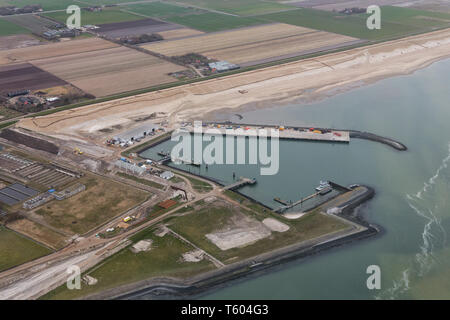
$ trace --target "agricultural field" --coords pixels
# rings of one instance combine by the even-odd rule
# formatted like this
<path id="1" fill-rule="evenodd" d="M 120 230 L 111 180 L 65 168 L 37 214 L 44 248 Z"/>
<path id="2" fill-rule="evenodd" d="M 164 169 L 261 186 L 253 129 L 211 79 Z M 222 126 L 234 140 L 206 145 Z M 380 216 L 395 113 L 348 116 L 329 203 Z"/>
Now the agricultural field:
<path id="1" fill-rule="evenodd" d="M 419 28 L 423 30 L 446 27 L 450 27 L 450 13 L 436 12 L 407 8 L 403 8 L 391 6 L 386 6 L 381 8 L 382 12 L 382 21 L 386 21 L 390 23 L 394 23 L 403 25 L 407 26 L 411 28 Z"/>
<path id="2" fill-rule="evenodd" d="M 86 1 L 84 0 L 85 3 L 88 3 L 92 5 L 98 5 L 96 6 L 103 5 L 111 5 L 124 3 L 131 2 L 147 1 L 149 0 L 132 0 L 134 1 L 126 0 L 86 0 Z"/>
<path id="3" fill-rule="evenodd" d="M 0 93 L 3 93 L 11 91 L 28 90 L 34 90 L 66 85 L 67 83 L 59 78 L 28 63 L 22 63 L 20 64 L 16 64 L 4 66 L 0 66 Z"/>
<path id="4" fill-rule="evenodd" d="M 26 29 L 3 18 L 0 18 L 0 36 L 6 36 L 18 34 L 24 34 L 31 33 Z"/>
<path id="5" fill-rule="evenodd" d="M 191 28 L 206 32 L 212 32 L 231 29 L 263 24 L 267 22 L 256 17 L 240 17 L 216 13 L 203 13 L 201 14 L 190 15 L 182 16 L 173 16 L 166 19 L 167 20 Z"/>
<path id="6" fill-rule="evenodd" d="M 357 42 L 358 39 L 310 29 L 279 23 L 231 31 L 207 34 L 190 38 L 186 38 L 178 40 L 142 45 L 146 49 L 169 56 L 177 56 L 193 52 L 201 54 L 209 58 L 220 60 L 224 60 L 244 66 L 257 64 L 326 49 L 329 49 Z"/>
<path id="7" fill-rule="evenodd" d="M 98 97 L 105 96 L 175 81 L 177 80 L 169 76 L 168 73 L 182 70 L 183 68 L 150 55 L 131 49 L 124 47 L 117 47 L 108 49 L 87 52 L 45 59 L 34 60 L 33 64 L 44 70 L 53 74 L 86 92 Z"/>
<path id="8" fill-rule="evenodd" d="M 63 56 L 85 52 L 94 51 L 115 47 L 118 47 L 118 45 L 108 41 L 96 38 L 89 38 L 85 39 L 82 39 L 70 41 L 53 43 L 46 45 L 0 51 L 0 65 L 5 64 L 23 62 L 31 61 L 36 59 L 40 59 Z"/>
<path id="9" fill-rule="evenodd" d="M 66 234 L 58 232 L 47 227 L 25 218 L 24 219 L 16 220 L 7 224 L 8 228 L 27 236 L 38 241 L 51 248 L 57 250 L 63 247 L 69 243 L 66 241 L 70 237 Z"/>
<path id="10" fill-rule="evenodd" d="M 291 4 L 299 7 L 312 8 L 320 10 L 333 11 L 338 11 L 342 10 L 346 8 L 366 8 L 371 5 L 375 4 L 379 6 L 391 5 L 412 4 L 410 0 L 379 0 L 375 1 L 371 0 L 347 0 L 343 1 L 331 0 L 302 0 L 304 1 L 295 2 Z"/>
<path id="11" fill-rule="evenodd" d="M 151 17 L 165 18 L 175 16 L 181 16 L 203 12 L 203 10 L 183 7 L 181 6 L 168 3 L 156 2 L 149 2 L 151 3 L 131 4 L 125 6 L 126 10 L 142 15 L 146 16 Z"/>
<path id="12" fill-rule="evenodd" d="M 6 6 L 10 5 L 12 6 L 23 7 L 29 5 L 40 4 L 44 11 L 55 10 L 59 10 L 66 9 L 70 5 L 77 5 L 81 7 L 85 7 L 88 6 L 84 3 L 72 0 L 19 0 L 21 1 L 13 0 L 0 0 L 0 6 Z"/>
<path id="13" fill-rule="evenodd" d="M 51 253 L 51 250 L 42 246 L 35 242 L 13 231 L 9 230 L 2 226 L 0 226 L 0 271 L 7 269 L 12 267 L 40 257 L 47 254 Z"/>
<path id="14" fill-rule="evenodd" d="M 347 229 L 349 225 L 333 217 L 325 215 L 316 210 L 296 220 L 289 220 L 266 213 L 245 209 L 220 200 L 216 200 L 199 208 L 194 208 L 189 212 L 177 217 L 170 218 L 167 224 L 168 228 L 176 232 L 218 259 L 225 264 L 234 262 L 289 245 Z"/>
<path id="15" fill-rule="evenodd" d="M 157 33 L 162 36 L 164 40 L 170 40 L 187 37 L 197 35 L 203 34 L 204 32 L 188 28 L 182 28 L 180 29 L 169 30 L 160 32 Z"/>
<path id="16" fill-rule="evenodd" d="M 361 39 L 372 40 L 381 40 L 389 38 L 402 36 L 415 31 L 415 29 L 404 25 L 384 22 L 381 30 L 369 30 L 366 26 L 366 17 L 339 14 L 325 11 L 304 8 L 297 10 L 261 16 L 268 20 L 274 21 L 321 30 L 349 36 Z"/>
<path id="17" fill-rule="evenodd" d="M 191 5 L 196 7 L 210 9 L 237 15 L 242 16 L 256 15 L 292 9 L 294 8 L 292 6 L 275 2 L 256 0 L 229 0 L 225 1 L 221 0 L 179 0 L 178 3 L 182 3 L 187 5 Z"/>
<path id="18" fill-rule="evenodd" d="M 16 35 L 6 36 L 0 37 L 0 50 L 7 50 L 26 47 L 46 43 L 35 37 L 34 36 L 27 34 L 18 34 L 20 35 Z"/>
<path id="19" fill-rule="evenodd" d="M 196 262 L 191 262 L 183 260 L 182 255 L 195 249 L 170 234 L 166 234 L 162 236 L 156 235 L 157 229 L 151 227 L 135 235 L 131 240 L 135 244 L 141 240 L 152 240 L 151 250 L 134 253 L 131 249 L 131 245 L 118 253 L 107 259 L 99 266 L 86 273 L 98 280 L 98 283 L 94 286 L 90 286 L 82 285 L 81 290 L 68 290 L 66 286 L 62 286 L 47 294 L 41 299 L 73 299 L 116 287 L 121 285 L 135 282 L 153 277 L 164 277 L 185 278 L 214 269 L 213 264 L 206 259 Z"/>
<path id="20" fill-rule="evenodd" d="M 379 30 L 371 30 L 367 29 L 366 24 L 367 14 L 350 15 L 346 15 L 325 11 L 306 8 L 297 10 L 266 15 L 259 18 L 316 29 L 368 40 L 384 40 L 432 30 L 440 27 L 449 26 L 449 15 L 444 13 L 427 12 L 427 11 L 387 6 L 381 8 L 382 12 L 382 28 Z"/>
<path id="21" fill-rule="evenodd" d="M 50 27 L 54 26 L 57 23 L 39 15 L 15 15 L 13 16 L 8 16 L 4 18 L 4 19 L 29 30 L 30 31 L 39 34 L 44 32 Z"/>
<path id="22" fill-rule="evenodd" d="M 82 10 L 81 13 L 81 25 L 87 25 L 89 24 L 96 25 L 121 22 L 132 21 L 143 19 L 143 17 L 141 16 L 119 10 L 120 9 L 104 9 L 99 12 L 94 12 Z M 62 23 L 66 22 L 68 15 L 65 11 L 61 12 L 55 12 L 45 13 L 44 15 Z"/>
<path id="23" fill-rule="evenodd" d="M 124 187 L 122 183 L 115 182 L 109 179 L 87 174 L 77 181 L 86 186 L 86 190 L 79 193 L 69 198 L 60 201 L 54 200 L 34 210 L 36 214 L 47 224 L 61 231 L 72 234 L 83 234 L 112 218 L 146 200 L 150 193 L 128 186 Z"/>
<path id="24" fill-rule="evenodd" d="M 104 24 L 98 25 L 100 28 L 96 29 L 96 32 L 105 36 L 112 38 L 118 38 L 128 36 L 155 33 L 182 28 L 181 26 L 174 24 L 150 18 L 138 20 Z"/>

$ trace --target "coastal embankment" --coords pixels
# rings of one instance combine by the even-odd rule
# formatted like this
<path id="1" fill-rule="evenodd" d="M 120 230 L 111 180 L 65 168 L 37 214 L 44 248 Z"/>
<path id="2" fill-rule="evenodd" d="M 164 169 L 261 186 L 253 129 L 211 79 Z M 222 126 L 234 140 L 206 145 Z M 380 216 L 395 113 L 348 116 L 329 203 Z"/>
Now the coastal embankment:
<path id="1" fill-rule="evenodd" d="M 192 278 L 183 280 L 171 278 L 154 278 L 112 289 L 86 297 L 86 299 L 159 299 L 182 298 L 191 298 L 211 290 L 217 289 L 226 285 L 233 281 L 241 280 L 247 277 L 258 276 L 270 271 L 276 267 L 299 259 L 303 259 L 321 252 L 373 236 L 380 232 L 380 228 L 365 221 L 358 207 L 373 197 L 375 193 L 373 188 L 362 186 L 365 190 L 337 207 L 339 213 L 334 216 L 347 221 L 354 226 L 350 230 L 340 231 L 313 239 L 285 247 L 238 262 L 226 266 L 217 270 L 211 271 Z"/>
<path id="2" fill-rule="evenodd" d="M 239 108 L 243 106 L 263 107 L 286 104 L 299 99 L 309 100 L 342 92 L 355 87 L 381 80 L 387 77 L 408 74 L 450 56 L 450 28 L 428 33 L 353 49 L 309 59 L 292 62 L 219 78 L 119 99 L 59 112 L 46 116 L 21 119 L 17 126 L 46 135 L 67 139 L 90 137 L 93 133 L 119 125 L 126 127 L 133 124 L 136 117 L 151 113 L 165 113 L 170 125 L 196 119 L 201 119 L 207 114 L 219 110 Z"/>
<path id="3" fill-rule="evenodd" d="M 234 128 L 239 127 L 246 127 L 251 129 L 266 128 L 271 128 L 280 130 L 280 126 L 283 131 L 280 131 L 279 139 L 297 140 L 323 142 L 340 142 L 349 143 L 351 138 L 368 140 L 381 143 L 389 146 L 399 151 L 407 151 L 407 146 L 393 138 L 381 136 L 373 133 L 349 129 L 340 129 L 332 128 L 316 127 L 282 126 L 266 124 L 234 123 L 227 121 L 222 122 L 208 122 L 207 125 L 214 126 L 220 125 L 225 126 L 230 126 Z M 290 131 L 297 134 L 285 134 Z M 306 137 L 300 133 L 306 133 L 310 135 L 306 136 Z M 349 139 L 340 139 L 344 135 Z"/>

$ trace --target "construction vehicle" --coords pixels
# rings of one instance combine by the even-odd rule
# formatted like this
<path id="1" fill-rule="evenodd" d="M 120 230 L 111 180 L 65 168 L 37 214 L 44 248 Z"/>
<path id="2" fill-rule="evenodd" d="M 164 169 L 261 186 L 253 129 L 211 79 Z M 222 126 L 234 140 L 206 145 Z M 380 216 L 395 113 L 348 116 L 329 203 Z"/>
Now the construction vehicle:
<path id="1" fill-rule="evenodd" d="M 83 154 L 83 150 L 82 152 L 77 146 L 75 149 L 74 147 L 73 153 L 76 154 L 82 155 Z"/>

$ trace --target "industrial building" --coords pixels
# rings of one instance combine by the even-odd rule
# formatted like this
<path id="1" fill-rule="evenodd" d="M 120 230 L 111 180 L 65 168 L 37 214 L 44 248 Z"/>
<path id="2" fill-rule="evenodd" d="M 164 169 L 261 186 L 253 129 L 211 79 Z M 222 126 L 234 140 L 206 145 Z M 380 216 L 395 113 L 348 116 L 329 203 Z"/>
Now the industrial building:
<path id="1" fill-rule="evenodd" d="M 146 137 L 146 136 L 155 132 L 158 128 L 158 126 L 154 124 L 146 124 L 127 131 L 121 133 L 116 136 L 113 137 L 113 140 L 117 141 L 120 143 L 127 143 L 142 139 Z"/>
<path id="2" fill-rule="evenodd" d="M 146 169 L 142 167 L 140 167 L 134 164 L 122 161 L 123 160 L 118 160 L 114 162 L 115 166 L 127 172 L 129 172 L 136 175 L 142 175 L 145 173 Z"/>
<path id="3" fill-rule="evenodd" d="M 38 191 L 18 183 L 13 184 L 8 186 L 4 188 L 0 189 L 0 202 L 11 206 L 23 201 L 31 197 L 35 196 L 39 193 Z"/>

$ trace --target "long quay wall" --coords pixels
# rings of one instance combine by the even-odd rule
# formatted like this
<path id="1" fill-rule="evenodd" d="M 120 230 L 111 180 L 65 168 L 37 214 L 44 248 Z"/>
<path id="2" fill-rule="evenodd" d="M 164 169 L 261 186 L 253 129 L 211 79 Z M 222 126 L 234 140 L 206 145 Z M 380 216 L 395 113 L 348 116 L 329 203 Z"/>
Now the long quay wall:
<path id="1" fill-rule="evenodd" d="M 330 130 L 330 132 L 319 133 L 307 130 L 302 130 L 289 127 L 290 128 L 281 130 L 277 129 L 280 140 L 281 139 L 304 140 L 332 142 L 340 142 L 349 143 L 350 139 L 349 131 L 335 130 Z M 258 131 L 261 129 L 276 129 L 275 127 L 264 126 L 249 126 L 234 125 L 234 129 L 228 128 L 219 128 L 215 127 L 213 132 L 204 127 L 203 134 L 216 134 L 220 132 L 222 135 L 241 136 L 249 137 L 253 136 L 255 137 L 264 136 Z M 193 126 L 187 126 L 182 129 L 184 129 L 191 133 L 195 132 Z M 271 134 L 269 130 L 266 134 L 269 138 Z M 240 126 L 240 128 L 236 127 Z"/>
<path id="2" fill-rule="evenodd" d="M 312 127 L 285 126 L 283 130 L 279 130 L 280 136 L 279 134 L 280 139 L 290 139 L 332 142 L 350 142 L 351 138 L 368 140 L 378 142 L 389 146 L 399 151 L 405 151 L 408 149 L 406 145 L 392 138 L 382 136 L 372 133 L 349 129 L 340 129 L 317 127 L 312 128 L 315 130 L 329 133 L 315 133 L 310 131 Z M 214 127 L 221 126 L 220 130 L 227 130 L 222 128 L 222 126 L 227 127 L 239 127 L 243 128 L 247 127 L 250 129 L 267 128 L 280 128 L 280 126 L 274 125 L 237 123 L 233 123 L 226 121 L 228 122 L 206 122 L 205 125 Z M 184 128 L 190 131 L 192 127 L 188 126 Z M 341 137 L 335 135 L 334 133 L 338 133 Z"/>

